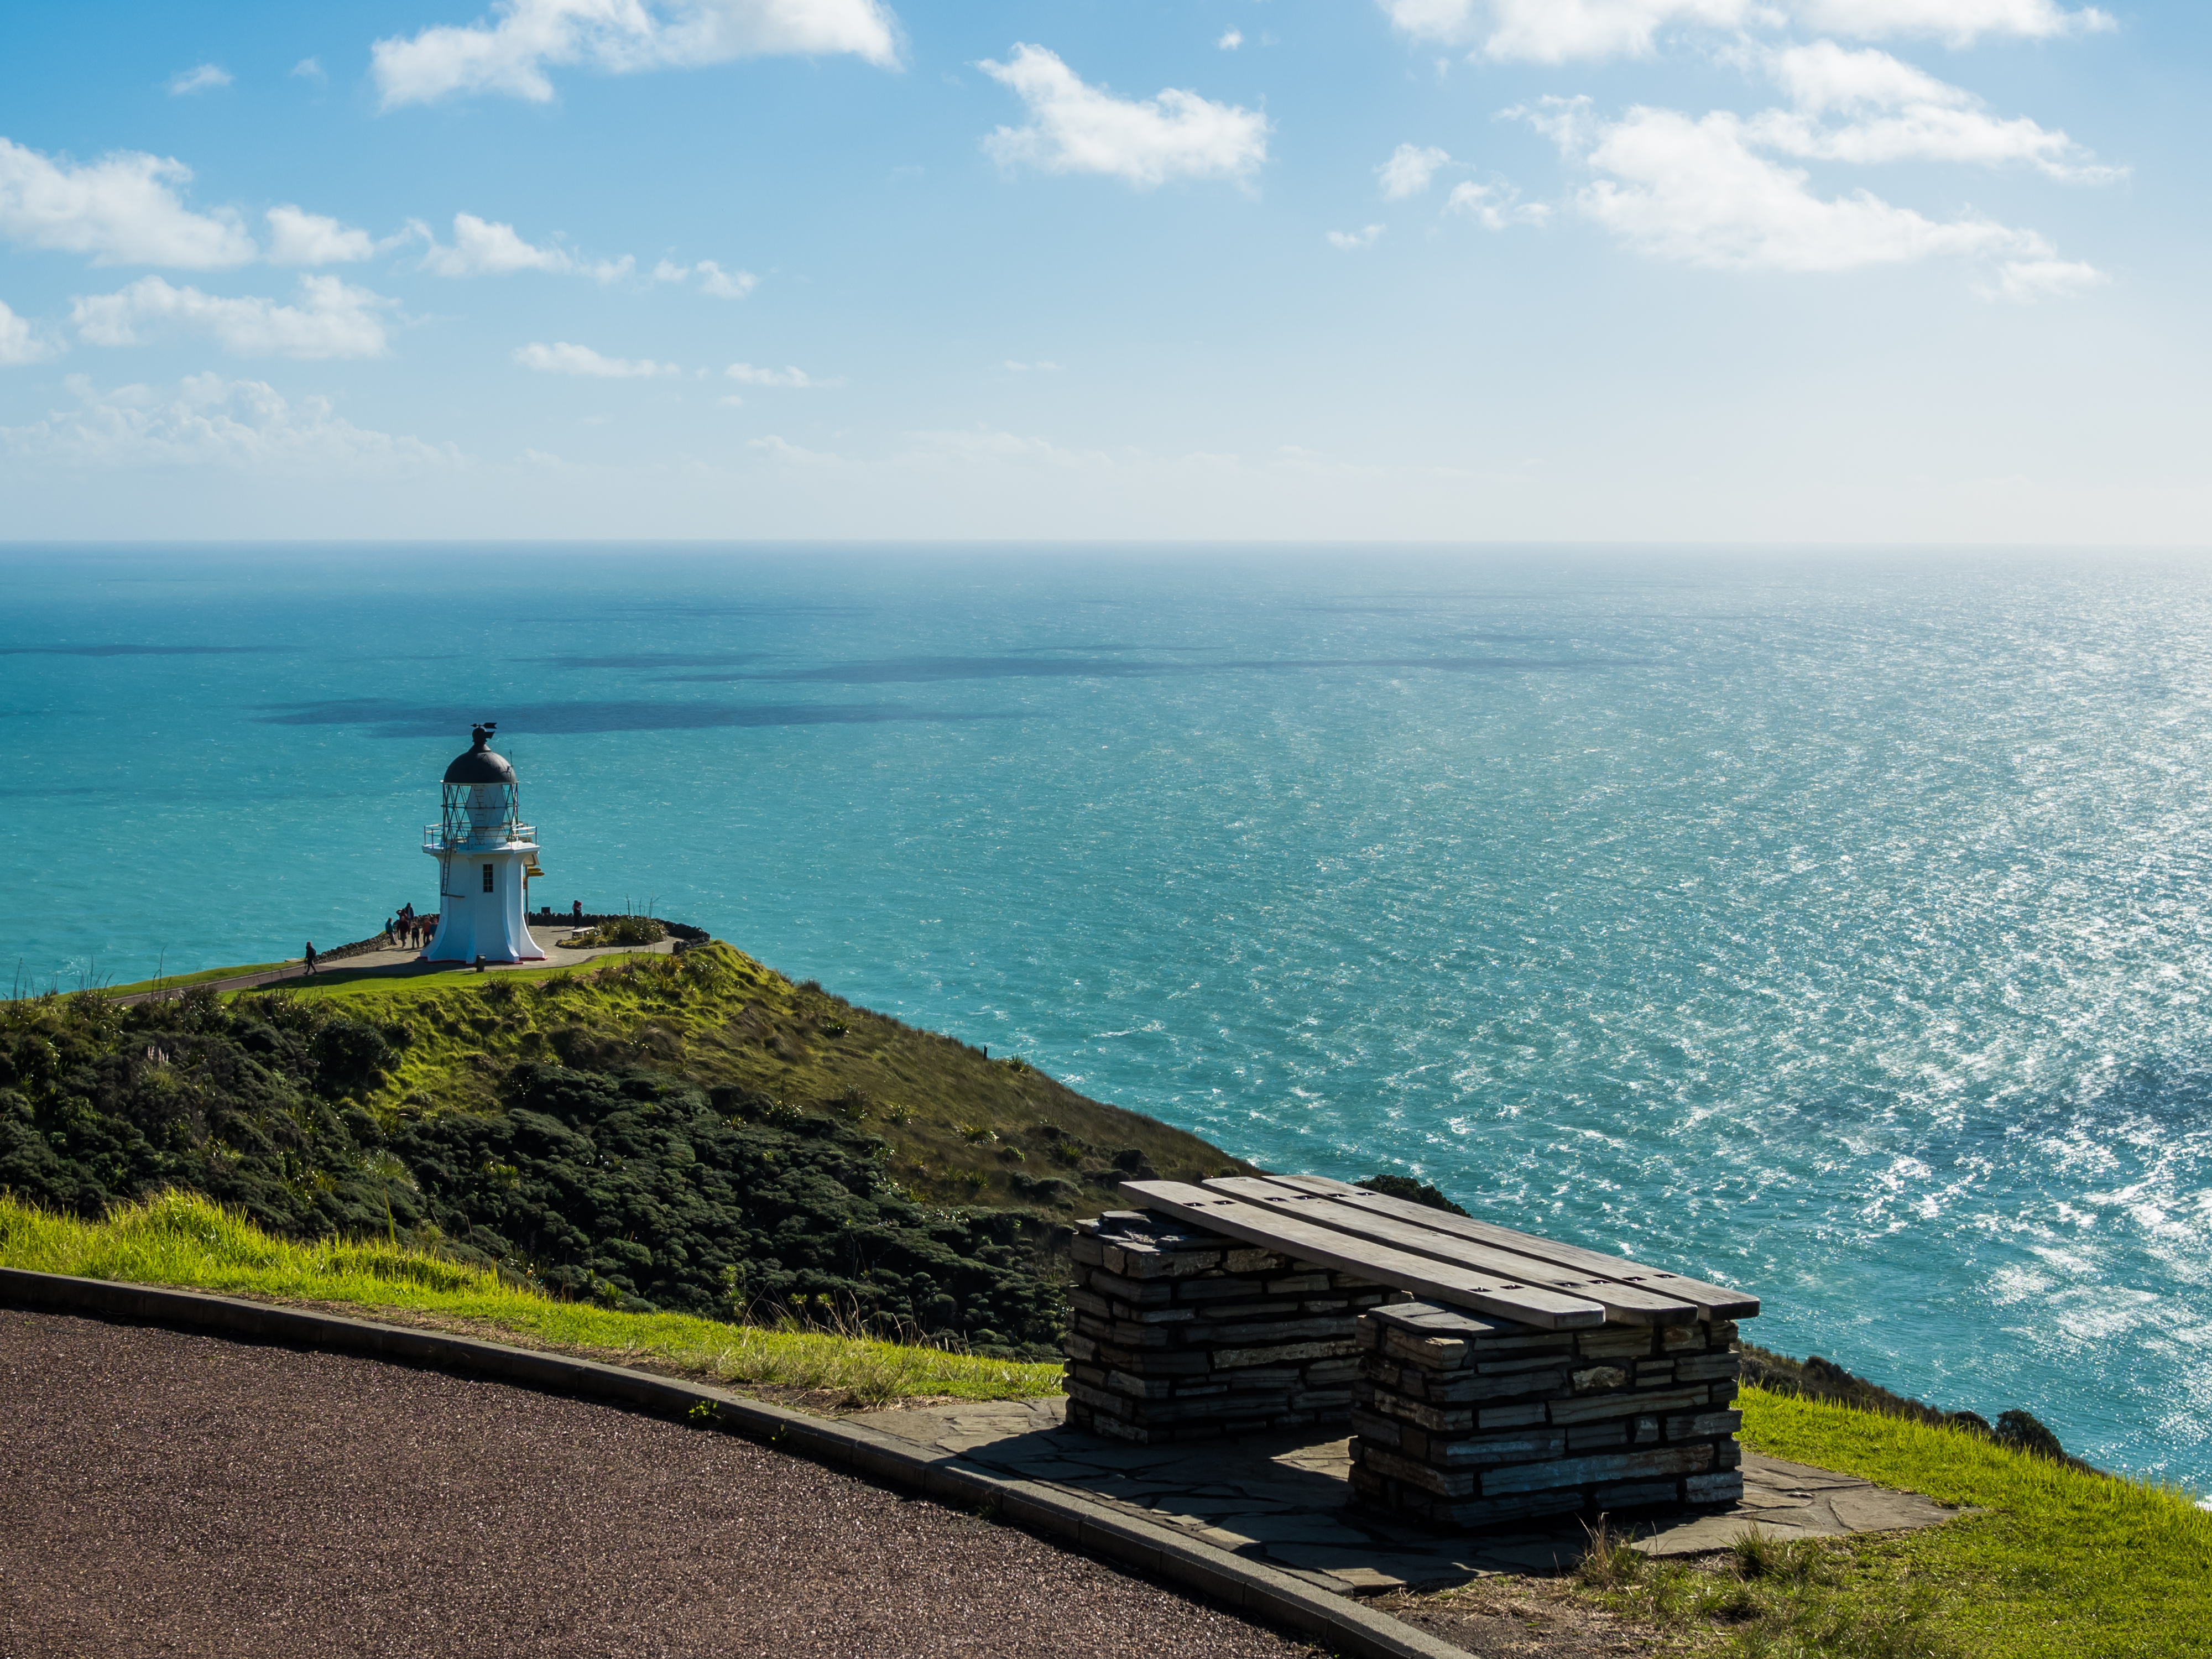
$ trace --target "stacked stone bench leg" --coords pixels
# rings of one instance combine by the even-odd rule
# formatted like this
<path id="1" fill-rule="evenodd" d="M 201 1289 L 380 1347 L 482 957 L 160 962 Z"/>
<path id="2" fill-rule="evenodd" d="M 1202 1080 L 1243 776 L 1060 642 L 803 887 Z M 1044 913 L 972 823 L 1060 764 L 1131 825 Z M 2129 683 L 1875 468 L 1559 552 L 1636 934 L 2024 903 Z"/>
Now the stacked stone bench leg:
<path id="1" fill-rule="evenodd" d="M 1144 1212 L 1126 1211 L 1079 1223 L 1072 1247 L 1076 1277 L 1066 1370 L 1070 1425 L 1135 1442 L 1157 1443 L 1347 1420 L 1360 1364 L 1355 1340 L 1359 1316 L 1401 1293 Z"/>
<path id="2" fill-rule="evenodd" d="M 1616 1512 L 1650 1507 L 1732 1504 L 1741 1498 L 1736 1327 L 1724 1319 L 1661 1328 L 1612 1323 L 1572 1331 L 1551 1331 L 1421 1302 L 1378 1308 L 1360 1319 L 1350 1480 L 1359 1499 L 1456 1530 L 1570 1513 Z"/>

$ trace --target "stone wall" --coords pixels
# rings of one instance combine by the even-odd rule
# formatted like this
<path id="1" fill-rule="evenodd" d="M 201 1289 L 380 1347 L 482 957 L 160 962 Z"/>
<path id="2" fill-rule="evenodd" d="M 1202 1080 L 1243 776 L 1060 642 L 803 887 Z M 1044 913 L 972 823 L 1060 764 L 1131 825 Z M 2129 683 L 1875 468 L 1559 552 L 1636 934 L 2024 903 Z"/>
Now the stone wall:
<path id="1" fill-rule="evenodd" d="M 1615 1512 L 1648 1507 L 1733 1504 L 1741 1495 L 1735 1325 L 1722 1321 L 1659 1328 L 1610 1323 L 1574 1332 L 1553 1332 L 1421 1302 L 1378 1308 L 1359 1321 L 1351 1480 L 1360 1499 L 1455 1529 L 1571 1512 Z"/>
<path id="2" fill-rule="evenodd" d="M 1355 1339 L 1360 1315 L 1403 1294 L 1140 1212 L 1119 1212 L 1078 1223 L 1072 1247 L 1076 1278 L 1066 1369 L 1069 1424 L 1132 1441 L 1151 1443 L 1346 1421 L 1360 1366 Z"/>

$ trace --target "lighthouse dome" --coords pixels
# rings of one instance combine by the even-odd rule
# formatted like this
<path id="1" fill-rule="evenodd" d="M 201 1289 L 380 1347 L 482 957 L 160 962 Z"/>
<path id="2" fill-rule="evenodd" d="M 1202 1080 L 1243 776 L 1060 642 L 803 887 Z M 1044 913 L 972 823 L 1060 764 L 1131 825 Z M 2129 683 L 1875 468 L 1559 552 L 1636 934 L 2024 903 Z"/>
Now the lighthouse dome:
<path id="1" fill-rule="evenodd" d="M 514 785 L 517 780 L 514 768 L 507 759 L 489 748 L 489 744 L 496 724 L 489 722 L 474 726 L 471 749 L 455 758 L 447 769 L 442 781 L 448 785 Z"/>

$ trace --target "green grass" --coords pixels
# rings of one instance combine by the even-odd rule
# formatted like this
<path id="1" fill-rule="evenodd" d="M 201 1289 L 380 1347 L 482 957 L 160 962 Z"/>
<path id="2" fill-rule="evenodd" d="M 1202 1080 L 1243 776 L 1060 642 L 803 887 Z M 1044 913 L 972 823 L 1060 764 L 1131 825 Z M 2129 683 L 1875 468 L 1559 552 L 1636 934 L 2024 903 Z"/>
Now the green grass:
<path id="1" fill-rule="evenodd" d="M 1786 1538 L 1751 1531 L 1729 1551 L 1685 1560 L 1649 1559 L 1601 1524 L 1570 1583 L 1547 1593 L 1595 1601 L 1643 1627 L 1659 1652 L 1767 1659 L 2166 1659 L 2212 1654 L 2212 1516 L 2176 1491 L 2097 1474 L 2004 1447 L 1971 1432 L 1836 1403 L 1745 1389 L 1743 1443 L 1767 1454 L 1921 1493 L 1978 1512 L 1919 1531 L 1832 1539 Z"/>
<path id="2" fill-rule="evenodd" d="M 1748 1388 L 1740 1396 L 1747 1447 L 1980 1511 L 1920 1531 L 1833 1539 L 1784 1539 L 1751 1532 L 1729 1553 L 1689 1560 L 1646 1559 L 1602 1526 L 1577 1570 L 1573 1590 L 1651 1630 L 1662 1651 L 1771 1659 L 2171 1659 L 2212 1654 L 2212 1517 L 2179 1492 L 2091 1473 L 2004 1447 L 1970 1431 Z"/>
<path id="3" fill-rule="evenodd" d="M 872 1405 L 914 1395 L 990 1400 L 1054 1396 L 1062 1388 L 1059 1365 L 999 1362 L 926 1346 L 804 1331 L 741 1326 L 676 1315 L 632 1315 L 551 1298 L 501 1280 L 497 1274 L 381 1242 L 289 1243 L 264 1233 L 240 1216 L 198 1194 L 167 1193 L 92 1223 L 37 1209 L 0 1193 L 0 1266 L 108 1280 L 178 1286 L 410 1316 L 483 1334 L 705 1379 L 728 1387 L 826 1391 L 844 1405 Z"/>
<path id="4" fill-rule="evenodd" d="M 481 974 L 466 969 L 398 978 L 337 968 L 240 997 L 273 994 L 319 1002 L 404 1036 L 398 1064 L 365 1105 L 375 1112 L 500 1109 L 502 1078 L 522 1060 L 556 1061 L 600 1071 L 641 1066 L 704 1086 L 742 1085 L 799 1109 L 864 1125 L 892 1147 L 894 1178 L 918 1197 L 945 1205 L 990 1205 L 1089 1215 L 1113 1197 L 1115 1153 L 1135 1150 L 1163 1176 L 1184 1180 L 1251 1169 L 1191 1133 L 1076 1093 L 1016 1057 L 988 1057 L 981 1049 L 854 1006 L 812 984 L 796 984 L 719 940 L 679 957 L 640 953 L 562 966 Z"/>
<path id="5" fill-rule="evenodd" d="M 1944 1601 L 1932 1623 L 1967 1652 L 2020 1659 L 2140 1659 L 2212 1654 L 2212 1516 L 2179 1491 L 2087 1473 L 2008 1449 L 1965 1431 L 1747 1389 L 1741 1397 L 1745 1443 L 1772 1455 L 1854 1475 L 1987 1513 L 1854 1548 L 1863 1569 L 1939 1587 Z"/>
<path id="6" fill-rule="evenodd" d="M 215 980 L 265 972 L 295 965 L 295 960 L 209 969 L 189 974 L 170 974 L 155 979 L 100 988 L 103 995 L 126 995 L 161 989 L 174 990 Z"/>

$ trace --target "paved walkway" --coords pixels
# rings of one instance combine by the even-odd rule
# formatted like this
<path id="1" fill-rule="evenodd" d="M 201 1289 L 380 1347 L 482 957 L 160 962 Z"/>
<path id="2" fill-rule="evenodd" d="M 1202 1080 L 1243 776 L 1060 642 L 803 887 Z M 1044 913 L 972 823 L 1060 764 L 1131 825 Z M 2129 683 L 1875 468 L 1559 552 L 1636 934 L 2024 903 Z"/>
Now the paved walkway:
<path id="1" fill-rule="evenodd" d="M 1573 1564 L 1587 1542 L 1582 1527 L 1571 1518 L 1515 1531 L 1451 1539 L 1349 1504 L 1347 1440 L 1312 1443 L 1310 1432 L 1147 1448 L 1112 1442 L 1064 1426 L 1064 1399 L 885 1410 L 859 1416 L 860 1423 L 957 1453 L 994 1470 L 1061 1486 L 1133 1510 L 1237 1554 L 1263 1559 L 1339 1593 L 1377 1594 L 1404 1586 L 1437 1589 L 1494 1573 L 1552 1573 Z M 1701 1512 L 1638 1528 L 1638 1547 L 1654 1555 L 1689 1554 L 1723 1548 L 1752 1523 L 1779 1535 L 1832 1535 L 1926 1527 L 1959 1514 L 1929 1499 L 1821 1470 L 1746 1453 L 1744 1502 L 1730 1512 Z"/>
<path id="2" fill-rule="evenodd" d="M 0 1312 L 0 1656 L 243 1659 L 1320 1659 L 1304 1644 L 1012 1528 L 882 1489 L 733 1437 L 599 1404 L 372 1359 L 52 1314 Z"/>
<path id="3" fill-rule="evenodd" d="M 185 989 L 204 987 L 219 992 L 248 989 L 289 981 L 326 985 L 347 983 L 367 978 L 394 978 L 465 970 L 468 965 L 453 961 L 428 962 L 420 951 L 392 948 L 339 958 L 309 978 L 301 960 L 289 960 L 276 969 L 118 997 L 114 1000 L 125 1005 L 181 995 Z M 533 923 L 532 933 L 547 952 L 545 961 L 486 964 L 489 973 L 573 965 L 603 957 L 628 954 L 670 954 L 678 942 L 671 939 L 644 946 L 607 946 L 573 951 L 561 941 L 568 931 L 564 924 L 550 929 Z"/>

